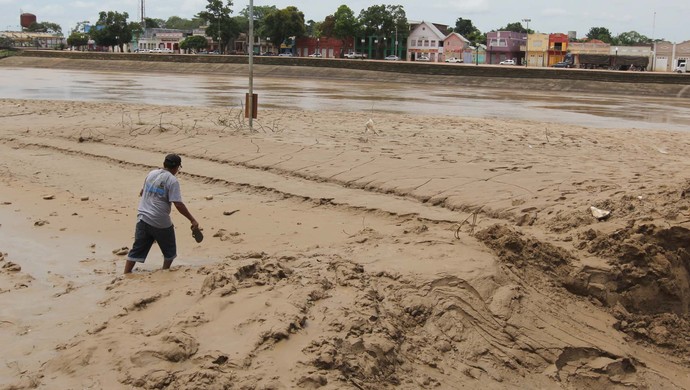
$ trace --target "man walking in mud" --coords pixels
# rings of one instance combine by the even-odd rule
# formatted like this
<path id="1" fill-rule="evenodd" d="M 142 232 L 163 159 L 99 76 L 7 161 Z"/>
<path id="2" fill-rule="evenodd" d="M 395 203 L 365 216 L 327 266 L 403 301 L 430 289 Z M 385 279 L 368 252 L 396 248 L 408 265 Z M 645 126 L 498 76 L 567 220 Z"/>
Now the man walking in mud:
<path id="1" fill-rule="evenodd" d="M 135 230 L 135 240 L 128 254 L 124 272 L 126 274 L 131 273 L 136 263 L 144 263 L 149 252 L 154 242 L 158 243 L 164 258 L 163 269 L 169 269 L 173 261 L 177 257 L 174 226 L 170 216 L 171 204 L 175 204 L 176 209 L 190 221 L 194 238 L 199 242 L 203 239 L 197 222 L 185 205 L 182 200 L 179 182 L 175 176 L 181 168 L 181 157 L 176 154 L 168 154 L 165 158 L 162 169 L 155 169 L 148 174 L 145 180 L 144 185 L 140 192 L 141 197 L 138 208 L 137 222 Z"/>

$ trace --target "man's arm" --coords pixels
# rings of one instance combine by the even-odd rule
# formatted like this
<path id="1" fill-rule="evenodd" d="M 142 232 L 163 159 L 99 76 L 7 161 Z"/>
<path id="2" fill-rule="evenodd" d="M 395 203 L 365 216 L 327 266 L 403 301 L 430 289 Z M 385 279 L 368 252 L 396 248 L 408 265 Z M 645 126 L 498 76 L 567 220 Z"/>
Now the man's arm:
<path id="1" fill-rule="evenodd" d="M 175 205 L 176 209 L 190 221 L 192 225 L 192 228 L 198 228 L 198 223 L 195 219 L 191 214 L 184 203 L 182 202 L 171 202 Z"/>

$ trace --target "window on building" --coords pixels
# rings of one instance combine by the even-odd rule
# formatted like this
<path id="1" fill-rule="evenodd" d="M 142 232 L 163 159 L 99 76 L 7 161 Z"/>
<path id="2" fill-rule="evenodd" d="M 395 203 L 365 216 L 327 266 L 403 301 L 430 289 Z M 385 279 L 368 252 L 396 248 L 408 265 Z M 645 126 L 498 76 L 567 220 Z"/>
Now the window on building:
<path id="1" fill-rule="evenodd" d="M 431 47 L 436 47 L 437 45 L 436 46 L 436 42 L 437 41 L 433 40 L 431 42 Z"/>
<path id="2" fill-rule="evenodd" d="M 424 46 L 427 47 L 429 46 L 429 40 L 424 40 Z"/>

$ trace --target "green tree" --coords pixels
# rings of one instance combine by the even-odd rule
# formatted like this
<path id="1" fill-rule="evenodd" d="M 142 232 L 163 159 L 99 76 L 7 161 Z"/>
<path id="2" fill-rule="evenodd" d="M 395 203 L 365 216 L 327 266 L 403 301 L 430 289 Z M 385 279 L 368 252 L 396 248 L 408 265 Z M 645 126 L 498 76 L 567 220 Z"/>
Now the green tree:
<path id="1" fill-rule="evenodd" d="M 337 10 L 333 16 L 334 20 L 333 35 L 337 38 L 344 40 L 348 38 L 354 38 L 361 31 L 361 27 L 357 18 L 352 10 L 346 5 L 341 5 Z"/>
<path id="2" fill-rule="evenodd" d="M 317 22 L 311 19 L 305 23 L 305 35 L 310 37 L 331 36 L 332 34 L 333 23 L 332 16 L 330 15 L 322 22 Z M 324 27 L 327 30 L 324 33 Z M 332 19 L 329 21 L 329 17 Z"/>
<path id="3" fill-rule="evenodd" d="M 0 49 L 8 49 L 13 47 L 14 43 L 14 41 L 7 37 L 4 36 L 0 37 Z M 0 56 L 1 58 L 1 54 Z"/>
<path id="4" fill-rule="evenodd" d="M 85 27 L 91 23 L 88 21 L 79 21 L 81 22 L 77 22 L 75 26 L 71 31 L 70 33 L 77 31 L 85 32 Z"/>
<path id="5" fill-rule="evenodd" d="M 360 12 L 358 21 L 365 36 L 390 37 L 396 31 L 406 32 L 408 28 L 408 24 L 405 12 L 403 6 L 399 5 L 374 5 Z M 374 58 L 382 58 L 383 54 L 383 49 L 385 42 L 380 39 L 376 47 L 375 46 Z"/>
<path id="6" fill-rule="evenodd" d="M 124 50 L 123 45 L 132 41 L 134 35 L 142 32 L 140 23 L 128 22 L 127 20 L 129 16 L 127 12 L 120 13 L 114 11 L 102 12 L 99 13 L 99 19 L 91 30 L 90 35 L 98 45 L 112 47 L 118 46 L 122 52 Z"/>
<path id="7" fill-rule="evenodd" d="M 254 18 L 254 26 L 255 36 L 263 37 L 267 35 L 264 27 L 265 21 L 265 17 L 270 13 L 278 10 L 276 6 L 253 6 Z M 247 25 L 247 27 L 241 27 L 241 31 L 248 31 L 248 27 L 249 8 L 248 6 L 238 13 L 238 14 L 246 20 L 241 22 L 241 26 Z M 238 22 L 240 21 L 238 17 Z"/>
<path id="8" fill-rule="evenodd" d="M 475 30 L 475 31 L 464 38 L 468 39 L 471 42 L 475 42 L 483 44 L 486 44 L 487 39 L 486 37 L 486 33 L 482 33 L 481 31 L 477 30 Z"/>
<path id="9" fill-rule="evenodd" d="M 613 43 L 613 38 L 611 32 L 607 28 L 603 27 L 592 27 L 586 35 L 587 39 L 595 39 L 600 40 L 606 43 Z"/>
<path id="10" fill-rule="evenodd" d="M 76 47 L 80 49 L 84 46 L 86 46 L 88 43 L 89 38 L 87 34 L 82 32 L 77 31 L 73 31 L 67 39 L 67 44 L 71 47 Z"/>
<path id="11" fill-rule="evenodd" d="M 233 41 L 239 36 L 240 28 L 236 19 L 229 16 L 233 12 L 231 8 L 233 4 L 232 0 L 227 0 L 225 6 L 222 0 L 207 0 L 206 11 L 200 12 L 197 16 L 207 22 L 206 35 L 215 39 L 219 39 L 219 46 L 222 53 L 226 52 L 228 44 Z"/>
<path id="12" fill-rule="evenodd" d="M 253 9 L 255 22 L 261 23 L 268 14 L 276 11 L 279 9 L 275 6 L 254 6 Z M 249 8 L 248 6 L 243 9 L 239 14 L 248 18 L 249 16 Z"/>
<path id="13" fill-rule="evenodd" d="M 475 33 L 475 31 L 479 31 L 473 24 L 470 19 L 464 19 L 460 17 L 455 21 L 455 27 L 453 31 L 467 38 L 471 34 Z"/>
<path id="14" fill-rule="evenodd" d="M 301 37 L 305 35 L 306 31 L 304 15 L 297 7 L 289 6 L 284 9 L 271 12 L 265 16 L 265 32 L 275 44 L 279 45 L 283 43 L 287 43 L 291 37 Z"/>
<path id="15" fill-rule="evenodd" d="M 51 33 L 59 35 L 62 35 L 62 31 L 61 26 L 55 23 L 49 22 L 33 22 L 26 30 L 30 32 L 40 32 Z"/>
<path id="16" fill-rule="evenodd" d="M 162 19 L 154 18 L 150 18 L 146 17 L 148 18 L 144 18 L 144 22 L 145 28 L 160 28 L 164 27 L 164 23 L 165 23 Z"/>
<path id="17" fill-rule="evenodd" d="M 474 44 L 480 43 L 485 45 L 486 41 L 486 34 L 483 34 L 478 28 L 474 26 L 471 20 L 469 19 L 458 18 L 456 21 L 455 27 L 453 31 L 461 35 Z"/>
<path id="18" fill-rule="evenodd" d="M 361 31 L 361 27 L 359 22 L 353 11 L 346 5 L 340 5 L 333 16 L 333 25 L 331 35 L 338 39 L 343 43 L 340 55 L 342 57 L 345 53 L 345 44 L 348 39 L 356 39 L 357 35 L 359 35 Z"/>
<path id="19" fill-rule="evenodd" d="M 164 27 L 169 29 L 188 30 L 193 30 L 198 28 L 204 24 L 204 20 L 196 17 L 191 19 L 185 19 L 178 16 L 171 16 L 163 23 Z"/>
<path id="20" fill-rule="evenodd" d="M 199 51 L 208 47 L 208 42 L 206 36 L 193 35 L 195 36 L 190 36 L 184 39 L 180 44 L 180 48 L 186 50 L 190 50 Z"/>
<path id="21" fill-rule="evenodd" d="M 652 43 L 652 40 L 646 36 L 639 33 L 635 31 L 628 31 L 630 32 L 625 32 L 618 35 L 615 40 L 617 41 L 616 44 L 632 46 L 635 45 L 641 45 L 648 44 Z"/>
<path id="22" fill-rule="evenodd" d="M 531 30 L 527 30 L 520 22 L 512 22 L 514 23 L 510 23 L 504 27 L 503 27 L 497 30 L 500 31 L 509 31 L 521 33 L 533 33 L 534 31 L 530 29 Z"/>
<path id="23" fill-rule="evenodd" d="M 322 37 L 320 36 L 329 37 L 335 37 L 335 23 L 336 21 L 334 15 L 329 15 L 321 22 L 315 22 L 311 19 L 307 25 L 307 33 L 309 36 L 313 36 Z"/>

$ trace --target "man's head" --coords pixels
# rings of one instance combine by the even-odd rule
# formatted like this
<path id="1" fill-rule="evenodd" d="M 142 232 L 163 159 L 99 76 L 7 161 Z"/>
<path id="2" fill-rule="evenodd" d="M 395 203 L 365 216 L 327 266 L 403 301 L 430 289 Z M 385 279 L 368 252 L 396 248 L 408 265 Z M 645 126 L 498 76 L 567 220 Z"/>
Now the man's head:
<path id="1" fill-rule="evenodd" d="M 163 166 L 167 169 L 171 170 L 178 169 L 181 167 L 181 158 L 179 155 L 175 154 L 168 154 L 165 158 Z"/>

